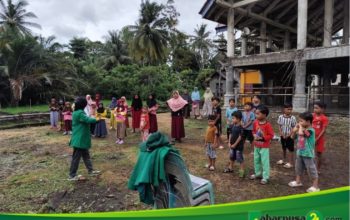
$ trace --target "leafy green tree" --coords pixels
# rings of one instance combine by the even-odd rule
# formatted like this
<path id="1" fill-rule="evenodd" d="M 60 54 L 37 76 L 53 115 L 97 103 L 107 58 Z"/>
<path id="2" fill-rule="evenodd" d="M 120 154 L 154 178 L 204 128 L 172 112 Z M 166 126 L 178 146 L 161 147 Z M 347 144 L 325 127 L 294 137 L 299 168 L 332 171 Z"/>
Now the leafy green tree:
<path id="1" fill-rule="evenodd" d="M 70 40 L 69 44 L 69 48 L 73 53 L 73 57 L 76 59 L 83 60 L 81 59 L 86 59 L 88 54 L 87 43 L 87 39 L 85 38 L 80 38 L 74 37 L 74 38 Z"/>
<path id="2" fill-rule="evenodd" d="M 22 97 L 24 91 L 30 87 L 37 87 L 46 86 L 50 87 L 54 84 L 58 84 L 61 89 L 73 87 L 72 86 L 74 75 L 73 67 L 66 65 L 65 61 L 49 53 L 42 45 L 37 42 L 37 39 L 30 36 L 26 36 L 22 37 L 17 37 L 12 40 L 10 44 L 11 49 L 3 48 L 2 50 L 4 67 L 0 73 L 8 82 L 11 93 L 11 103 L 13 106 L 17 106 Z"/>
<path id="3" fill-rule="evenodd" d="M 26 7 L 27 5 L 28 7 L 28 2 L 24 0 L 18 0 L 15 4 L 12 0 L 8 0 L 5 4 L 4 0 L 0 0 L 0 24 L 5 30 L 10 29 L 13 31 L 16 31 L 22 34 L 31 34 L 31 32 L 30 28 L 32 27 L 39 28 L 40 30 L 41 26 L 38 24 L 33 22 L 27 21 L 27 19 L 36 18 L 38 17 L 32 12 L 27 12 Z"/>
<path id="4" fill-rule="evenodd" d="M 103 48 L 102 59 L 103 59 L 104 67 L 106 70 L 110 70 L 116 66 L 123 64 L 127 64 L 130 63 L 131 59 L 128 55 L 128 53 L 126 45 L 122 40 L 122 36 L 117 32 L 119 31 L 109 31 L 108 34 L 106 43 Z"/>

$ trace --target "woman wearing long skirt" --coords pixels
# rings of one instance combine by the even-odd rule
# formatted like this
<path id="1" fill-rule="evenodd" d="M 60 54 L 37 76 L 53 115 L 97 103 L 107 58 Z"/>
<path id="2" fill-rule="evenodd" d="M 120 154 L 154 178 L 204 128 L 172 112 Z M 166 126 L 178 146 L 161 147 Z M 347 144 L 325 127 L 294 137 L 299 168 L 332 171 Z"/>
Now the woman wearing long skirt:
<path id="1" fill-rule="evenodd" d="M 138 94 L 136 94 L 133 98 L 131 106 L 132 119 L 132 123 L 133 133 L 135 133 L 135 129 L 139 129 L 140 128 L 140 124 L 142 111 L 142 101 Z"/>
<path id="2" fill-rule="evenodd" d="M 214 96 L 210 88 L 208 87 L 207 87 L 205 92 L 203 96 L 204 100 L 204 103 L 202 111 L 202 115 L 203 117 L 207 117 L 211 114 L 212 110 L 212 99 Z"/>
<path id="3" fill-rule="evenodd" d="M 103 138 L 107 136 L 107 129 L 105 119 L 106 121 L 107 112 L 103 106 L 103 104 L 104 103 L 100 102 L 98 107 L 97 109 L 96 118 L 97 122 L 96 124 L 94 133 L 95 137 L 99 137 Z"/>
<path id="4" fill-rule="evenodd" d="M 155 96 L 154 94 L 150 94 L 148 98 L 147 103 L 149 113 L 149 117 L 150 125 L 149 133 L 154 133 L 158 131 L 157 116 L 157 111 L 159 107 L 155 98 Z"/>
<path id="5" fill-rule="evenodd" d="M 125 96 L 122 96 L 120 99 L 121 105 L 122 103 L 124 107 L 126 111 L 127 113 L 128 111 L 128 107 L 129 109 L 127 101 Z M 126 116 L 125 122 L 126 128 L 129 128 L 129 124 L 128 113 Z"/>
<path id="6" fill-rule="evenodd" d="M 187 103 L 187 101 L 185 100 L 180 96 L 178 91 L 174 91 L 172 95 L 172 98 L 167 101 L 167 103 L 171 110 L 171 115 L 172 119 L 171 124 L 171 137 L 176 140 L 176 141 L 181 142 L 181 138 L 185 137 L 184 121 L 183 114 L 183 109 L 184 107 Z"/>

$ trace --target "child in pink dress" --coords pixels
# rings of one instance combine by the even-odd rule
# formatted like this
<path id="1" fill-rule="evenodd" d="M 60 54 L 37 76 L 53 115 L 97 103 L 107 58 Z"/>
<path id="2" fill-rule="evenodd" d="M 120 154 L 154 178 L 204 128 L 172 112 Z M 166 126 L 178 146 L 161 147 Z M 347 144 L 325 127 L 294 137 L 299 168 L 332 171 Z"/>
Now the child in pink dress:
<path id="1" fill-rule="evenodd" d="M 142 110 L 140 126 L 141 132 L 142 141 L 144 142 L 147 141 L 149 135 L 150 123 L 148 111 L 148 109 L 147 107 L 143 107 Z"/>

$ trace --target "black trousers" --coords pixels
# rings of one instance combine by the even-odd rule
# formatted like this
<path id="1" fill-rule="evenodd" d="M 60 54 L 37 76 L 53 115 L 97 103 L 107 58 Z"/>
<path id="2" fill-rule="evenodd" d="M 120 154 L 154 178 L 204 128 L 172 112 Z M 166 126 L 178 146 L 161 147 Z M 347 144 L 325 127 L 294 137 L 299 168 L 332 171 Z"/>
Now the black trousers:
<path id="1" fill-rule="evenodd" d="M 90 174 L 93 170 L 92 163 L 90 157 L 89 150 L 74 148 L 70 169 L 70 174 L 69 172 L 70 177 L 75 177 L 77 173 L 77 169 L 78 170 L 81 157 L 83 157 L 84 164 Z"/>

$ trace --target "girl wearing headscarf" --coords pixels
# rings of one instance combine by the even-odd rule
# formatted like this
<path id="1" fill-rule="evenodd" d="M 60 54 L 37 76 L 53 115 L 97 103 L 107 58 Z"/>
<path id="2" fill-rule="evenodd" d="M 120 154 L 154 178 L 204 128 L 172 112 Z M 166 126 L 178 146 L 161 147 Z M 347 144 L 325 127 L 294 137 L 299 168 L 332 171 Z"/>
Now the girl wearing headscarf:
<path id="1" fill-rule="evenodd" d="M 98 108 L 97 107 L 96 118 L 97 121 L 94 132 L 95 137 L 99 137 L 103 138 L 106 137 L 107 133 L 107 130 L 105 121 L 107 116 L 107 112 L 105 108 L 104 107 L 102 102 L 100 102 Z"/>
<path id="2" fill-rule="evenodd" d="M 110 112 L 111 112 L 110 116 L 111 114 L 110 119 L 110 130 L 115 129 L 116 121 L 115 122 L 115 117 L 114 112 L 115 114 L 115 109 L 117 106 L 117 99 L 114 97 L 112 97 L 112 100 L 109 106 Z"/>
<path id="3" fill-rule="evenodd" d="M 126 112 L 128 112 L 128 107 L 129 109 L 127 101 L 125 96 L 122 96 L 120 99 L 121 104 L 123 105 L 126 110 Z M 125 122 L 126 128 L 129 128 L 129 125 L 128 114 L 126 114 L 126 117 Z"/>
<path id="4" fill-rule="evenodd" d="M 172 95 L 172 98 L 167 101 L 168 106 L 171 110 L 171 115 L 172 119 L 171 126 L 171 137 L 176 140 L 180 142 L 181 142 L 181 138 L 185 138 L 184 122 L 183 113 L 183 109 L 186 104 L 188 104 L 189 103 L 180 96 L 178 91 L 174 91 Z"/>
<path id="5" fill-rule="evenodd" d="M 195 119 L 199 118 L 200 116 L 200 94 L 197 87 L 195 87 L 193 92 L 191 93 L 192 107 L 192 111 L 194 115 Z"/>
<path id="6" fill-rule="evenodd" d="M 140 127 L 140 123 L 142 111 L 142 101 L 138 94 L 136 94 L 133 98 L 131 106 L 132 119 L 132 123 L 133 133 L 135 133 L 135 129 L 139 129 Z"/>
<path id="7" fill-rule="evenodd" d="M 211 87 L 207 87 L 205 92 L 203 96 L 204 100 L 203 111 L 202 110 L 203 117 L 207 117 L 211 114 L 212 108 L 212 99 L 214 96 L 210 88 Z"/>
<path id="8" fill-rule="evenodd" d="M 159 107 L 155 98 L 155 96 L 154 94 L 150 94 L 148 98 L 147 103 L 149 113 L 149 117 L 150 125 L 149 133 L 154 133 L 158 131 L 157 118 L 157 111 Z"/>
<path id="9" fill-rule="evenodd" d="M 86 99 L 87 103 L 86 108 L 85 106 L 84 111 L 88 117 L 90 117 L 95 118 L 96 108 L 96 104 L 92 99 L 90 95 L 86 95 Z M 90 125 L 90 129 L 91 135 L 94 135 L 95 127 L 95 123 L 93 123 Z"/>

